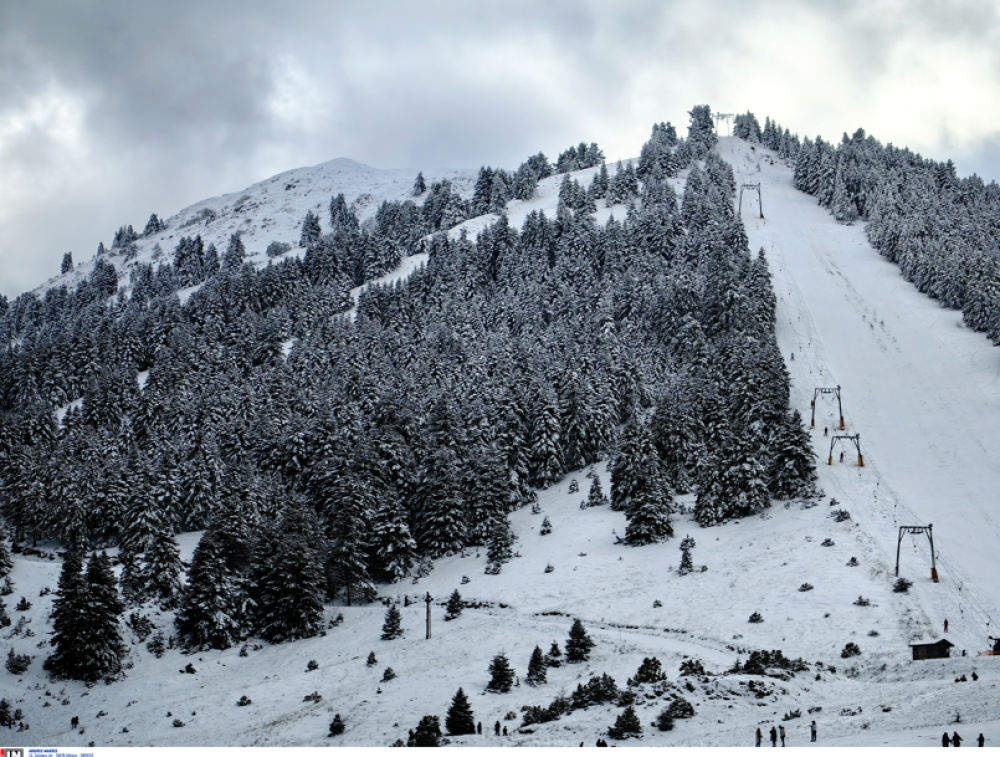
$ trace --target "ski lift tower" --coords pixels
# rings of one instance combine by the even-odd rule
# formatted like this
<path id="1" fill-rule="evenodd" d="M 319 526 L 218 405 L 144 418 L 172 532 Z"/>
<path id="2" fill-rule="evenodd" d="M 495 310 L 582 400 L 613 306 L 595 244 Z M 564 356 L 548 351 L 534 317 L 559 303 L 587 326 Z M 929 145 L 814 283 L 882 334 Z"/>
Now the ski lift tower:
<path id="1" fill-rule="evenodd" d="M 852 435 L 836 435 L 831 438 L 831 443 L 828 464 L 833 466 L 833 455 L 836 444 L 841 440 L 845 440 L 854 442 L 857 451 L 858 467 L 864 467 L 864 463 L 860 445 L 860 433 Z"/>
<path id="2" fill-rule="evenodd" d="M 716 123 L 716 135 L 720 134 L 719 133 L 719 121 L 726 121 L 729 125 L 729 131 L 731 135 L 732 129 L 732 119 L 734 118 L 734 114 L 717 112 L 714 115 Z"/>
<path id="3" fill-rule="evenodd" d="M 823 394 L 834 394 L 837 398 L 839 414 L 839 427 L 842 431 L 845 427 L 842 408 L 841 391 L 840 385 L 832 388 L 827 388 L 817 387 L 814 391 L 814 397 L 811 403 L 811 426 L 815 429 L 815 413 L 816 399 Z"/>
<path id="4" fill-rule="evenodd" d="M 932 531 L 933 525 L 929 524 L 926 526 L 900 526 L 899 528 L 895 574 L 898 578 L 899 572 L 900 550 L 902 541 L 905 534 L 926 534 L 929 540 L 932 564 L 931 573 L 932 581 L 937 582 L 939 581 L 936 565 Z"/>
<path id="5" fill-rule="evenodd" d="M 760 183 L 751 184 L 749 183 L 743 183 L 740 189 L 738 214 L 741 214 L 742 204 L 742 199 L 744 190 L 756 191 L 758 198 L 758 202 L 760 210 L 760 218 L 763 219 L 764 217 L 762 209 L 761 188 Z"/>

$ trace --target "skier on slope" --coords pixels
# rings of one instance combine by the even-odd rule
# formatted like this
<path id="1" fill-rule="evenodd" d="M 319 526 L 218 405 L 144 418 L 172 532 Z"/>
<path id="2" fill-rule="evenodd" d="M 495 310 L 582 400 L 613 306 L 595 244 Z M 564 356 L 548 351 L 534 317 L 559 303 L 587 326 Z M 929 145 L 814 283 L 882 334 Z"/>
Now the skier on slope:
<path id="1" fill-rule="evenodd" d="M 963 739 L 957 732 L 958 731 L 953 731 L 952 739 L 952 743 L 954 747 L 960 747 Z"/>

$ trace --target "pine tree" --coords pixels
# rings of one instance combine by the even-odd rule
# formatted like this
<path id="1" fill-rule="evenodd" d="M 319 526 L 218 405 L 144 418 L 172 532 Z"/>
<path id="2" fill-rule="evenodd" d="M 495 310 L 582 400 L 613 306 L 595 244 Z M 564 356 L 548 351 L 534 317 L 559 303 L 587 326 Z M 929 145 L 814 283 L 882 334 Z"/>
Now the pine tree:
<path id="1" fill-rule="evenodd" d="M 322 232 L 319 219 L 310 209 L 307 213 L 302 225 L 299 246 L 308 250 L 314 248 L 320 240 L 322 236 Z"/>
<path id="2" fill-rule="evenodd" d="M 628 520 L 625 541 L 635 546 L 660 542 L 672 536 L 674 531 L 669 517 L 673 512 L 673 501 L 663 475 L 648 426 L 636 417 L 625 428 L 620 444 L 619 453 L 612 466 L 612 478 L 611 501 L 613 509 L 625 511 Z"/>
<path id="3" fill-rule="evenodd" d="M 373 505 L 374 494 L 370 485 L 351 471 L 338 478 L 326 506 L 331 512 L 329 530 L 332 546 L 329 559 L 330 573 L 332 579 L 331 594 L 344 590 L 349 607 L 353 599 L 363 597 L 371 601 L 377 593 L 368 571 L 369 557 L 369 521 Z"/>
<path id="4" fill-rule="evenodd" d="M 222 269 L 226 271 L 233 272 L 238 271 L 242 265 L 246 252 L 239 233 L 235 233 L 230 236 L 229 243 L 226 251 L 223 256 L 221 264 Z"/>
<path id="5" fill-rule="evenodd" d="M 407 520 L 407 513 L 400 500 L 393 492 L 386 492 L 381 496 L 382 502 L 373 519 L 373 538 L 371 553 L 376 564 L 387 577 L 389 581 L 394 583 L 408 575 L 416 559 L 416 544 L 412 536 Z"/>
<path id="6" fill-rule="evenodd" d="M 82 619 L 84 629 L 82 649 L 77 652 L 83 658 L 77 661 L 85 672 L 83 680 L 93 681 L 120 672 L 127 650 L 121 636 L 119 619 L 125 608 L 118 593 L 117 582 L 113 572 L 110 559 L 105 552 L 92 557 L 88 563 L 86 576 L 88 599 L 86 616 Z"/>
<path id="7" fill-rule="evenodd" d="M 257 605 L 256 628 L 260 636 L 273 643 L 314 636 L 321 630 L 324 597 L 326 589 L 323 565 L 320 555 L 320 538 L 314 516 L 303 507 L 291 505 L 285 513 L 275 544 L 261 550 L 255 563 L 253 574 L 256 589 L 253 595 Z"/>
<path id="8" fill-rule="evenodd" d="M 459 688 L 453 699 L 446 716 L 445 725 L 448 733 L 452 735 L 472 735 L 476 733 L 476 726 L 473 713 L 468 699 L 463 690 Z"/>
<path id="9" fill-rule="evenodd" d="M 404 632 L 401 625 L 401 613 L 395 605 L 391 605 L 386 613 L 382 630 L 382 639 L 389 640 L 400 638 Z"/>
<path id="10" fill-rule="evenodd" d="M 66 252 L 62 258 L 61 269 L 61 273 L 64 274 L 68 273 L 72 271 L 74 266 L 72 256 L 72 252 Z"/>
<path id="11" fill-rule="evenodd" d="M 590 650 L 596 645 L 587 633 L 580 619 L 574 619 L 569 633 L 569 637 L 566 642 L 566 661 L 572 663 L 585 661 L 589 659 Z"/>
<path id="12" fill-rule="evenodd" d="M 11 621 L 6 609 L 6 605 L 1 596 L 0 598 L 0 628 L 4 628 L 11 625 Z"/>
<path id="13" fill-rule="evenodd" d="M 0 578 L 8 575 L 13 567 L 12 557 L 4 536 L 0 533 Z"/>
<path id="14" fill-rule="evenodd" d="M 345 732 L 345 725 L 341 716 L 338 712 L 330 723 L 328 736 L 331 737 L 340 735 Z"/>
<path id="15" fill-rule="evenodd" d="M 162 608 L 169 609 L 175 608 L 181 593 L 181 576 L 183 568 L 176 539 L 171 531 L 166 529 L 155 535 L 147 549 L 145 557 L 146 566 L 142 573 L 144 581 L 139 591 L 140 596 L 156 601 Z"/>
<path id="16" fill-rule="evenodd" d="M 210 528 L 203 536 L 194 552 L 185 587 L 175 622 L 183 647 L 190 650 L 227 649 L 241 637 L 238 596 L 233 579 L 228 570 L 214 531 Z"/>
<path id="17" fill-rule="evenodd" d="M 416 729 L 410 731 L 407 746 L 410 747 L 439 747 L 442 735 L 438 716 L 432 716 L 428 715 L 422 717 Z"/>
<path id="18" fill-rule="evenodd" d="M 557 642 L 553 641 L 550 647 L 550 649 L 545 659 L 546 665 L 549 667 L 561 667 L 563 654 Z"/>
<path id="19" fill-rule="evenodd" d="M 447 603 L 445 621 L 452 620 L 461 615 L 463 607 L 462 599 L 458 590 L 454 590 Z"/>
<path id="20" fill-rule="evenodd" d="M 488 670 L 491 675 L 491 679 L 487 687 L 487 691 L 492 691 L 500 693 L 506 693 L 510 691 L 513 685 L 515 675 L 505 654 L 499 653 L 492 660 Z"/>
<path id="21" fill-rule="evenodd" d="M 681 547 L 682 557 L 678 573 L 683 576 L 693 572 L 694 568 L 691 555 L 691 551 L 695 546 L 695 540 L 689 536 L 685 536 L 681 543 Z"/>
<path id="22" fill-rule="evenodd" d="M 485 572 L 495 574 L 500 572 L 503 564 L 510 561 L 513 556 L 514 535 L 511 530 L 506 518 L 495 521 L 490 532 L 490 539 L 487 554 L 488 564 Z"/>
<path id="23" fill-rule="evenodd" d="M 418 172 L 412 191 L 412 195 L 415 197 L 422 195 L 427 189 L 426 183 L 424 178 L 422 172 Z"/>
<path id="24" fill-rule="evenodd" d="M 817 477 L 811 441 L 798 410 L 794 410 L 778 428 L 773 446 L 774 452 L 769 468 L 769 482 L 768 487 L 772 495 L 778 499 L 807 498 L 817 495 L 816 481 Z"/>
<path id="25" fill-rule="evenodd" d="M 527 684 L 532 686 L 547 683 L 547 666 L 541 648 L 536 646 L 530 657 L 526 679 Z"/>
<path id="26" fill-rule="evenodd" d="M 587 507 L 596 507 L 609 503 L 603 492 L 599 476 L 595 474 L 592 479 L 592 482 L 589 490 L 587 502 Z"/>
<path id="27" fill-rule="evenodd" d="M 64 559 L 52 611 L 53 635 L 50 644 L 56 650 L 45 661 L 44 668 L 59 678 L 84 679 L 84 672 L 80 651 L 84 641 L 86 630 L 83 626 L 86 618 L 89 590 L 83 574 L 83 555 L 79 552 L 66 552 Z"/>
<path id="28" fill-rule="evenodd" d="M 633 705 L 628 705 L 623 712 L 619 714 L 613 727 L 609 729 L 608 734 L 613 738 L 618 740 L 627 739 L 630 737 L 640 737 L 642 734 L 642 727 Z"/>

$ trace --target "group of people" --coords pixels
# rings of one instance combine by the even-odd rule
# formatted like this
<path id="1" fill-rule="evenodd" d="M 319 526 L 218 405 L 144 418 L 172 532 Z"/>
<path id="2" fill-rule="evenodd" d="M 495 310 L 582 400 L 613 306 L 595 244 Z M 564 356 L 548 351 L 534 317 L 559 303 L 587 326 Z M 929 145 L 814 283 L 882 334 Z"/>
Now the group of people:
<path id="1" fill-rule="evenodd" d="M 942 738 L 942 746 L 945 747 L 951 746 L 960 747 L 963 739 L 956 731 L 953 731 L 953 735 L 949 738 L 948 732 L 944 732 Z M 981 732 L 976 740 L 978 747 L 985 747 L 985 737 Z"/>
<path id="2" fill-rule="evenodd" d="M 780 738 L 782 748 L 785 746 L 786 732 L 784 726 L 780 724 L 776 727 L 772 726 L 770 730 L 769 735 L 772 747 L 776 747 Z M 811 742 L 817 742 L 817 728 L 816 721 L 812 720 L 810 726 Z M 755 736 L 755 746 L 760 748 L 763 738 L 763 733 L 758 726 Z"/>

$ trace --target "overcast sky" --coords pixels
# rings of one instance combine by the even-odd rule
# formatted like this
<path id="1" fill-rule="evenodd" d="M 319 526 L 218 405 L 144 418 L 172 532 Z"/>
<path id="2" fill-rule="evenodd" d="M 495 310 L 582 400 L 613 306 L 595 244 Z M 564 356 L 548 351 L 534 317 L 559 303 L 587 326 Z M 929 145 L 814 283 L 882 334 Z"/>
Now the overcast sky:
<path id="1" fill-rule="evenodd" d="M 539 149 L 552 158 L 571 143 L 597 141 L 610 160 L 637 155 L 654 121 L 668 120 L 685 129 L 690 106 L 707 102 L 715 110 L 769 115 L 794 132 L 834 139 L 861 126 L 879 139 L 958 163 L 960 173 L 1000 180 L 1000 22 L 996 3 L 968 0 L 838 1 L 751 0 L 551 1 L 258 2 L 254 0 L 179 2 L 0 0 L 0 293 L 13 297 L 57 273 L 65 250 L 84 261 L 124 223 L 142 228 L 152 211 L 166 218 L 195 201 L 247 186 L 284 170 L 345 156 L 380 168 L 473 168 L 486 164 L 514 167 Z"/>

